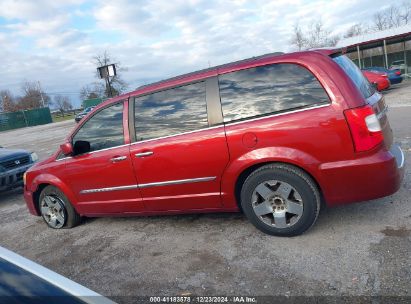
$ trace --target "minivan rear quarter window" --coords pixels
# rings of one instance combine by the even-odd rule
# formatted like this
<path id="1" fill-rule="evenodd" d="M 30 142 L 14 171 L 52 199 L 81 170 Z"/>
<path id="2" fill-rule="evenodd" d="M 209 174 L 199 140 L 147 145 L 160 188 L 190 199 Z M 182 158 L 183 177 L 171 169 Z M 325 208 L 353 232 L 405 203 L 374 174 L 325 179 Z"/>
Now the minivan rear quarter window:
<path id="1" fill-rule="evenodd" d="M 206 96 L 205 81 L 195 83 L 162 91 L 136 98 L 135 101 L 135 128 L 137 141 L 141 141 L 183 133 L 199 129 L 208 127 L 208 121 L 206 103 Z"/>
<path id="2" fill-rule="evenodd" d="M 273 64 L 229 73 L 219 76 L 219 82 L 222 107 L 224 118 L 224 122 L 228 122 L 280 112 L 330 102 L 328 95 L 314 75 L 304 67 L 294 64 Z"/>
<path id="3" fill-rule="evenodd" d="M 367 98 L 374 94 L 375 90 L 372 85 L 370 85 L 369 81 L 365 78 L 361 71 L 349 58 L 344 55 L 341 55 L 333 58 L 333 60 L 341 67 L 354 83 L 355 85 L 360 91 L 364 98 Z"/>

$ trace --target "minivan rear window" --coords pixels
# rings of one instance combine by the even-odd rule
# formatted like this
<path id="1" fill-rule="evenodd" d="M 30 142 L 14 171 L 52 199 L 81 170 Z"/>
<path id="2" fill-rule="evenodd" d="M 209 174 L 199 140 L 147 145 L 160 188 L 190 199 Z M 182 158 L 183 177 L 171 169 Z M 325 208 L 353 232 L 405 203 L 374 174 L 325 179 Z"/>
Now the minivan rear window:
<path id="1" fill-rule="evenodd" d="M 375 93 L 375 89 L 364 76 L 361 71 L 348 57 L 344 55 L 339 56 L 332 58 L 345 72 L 349 76 L 356 86 L 361 92 L 364 98 L 368 98 Z"/>

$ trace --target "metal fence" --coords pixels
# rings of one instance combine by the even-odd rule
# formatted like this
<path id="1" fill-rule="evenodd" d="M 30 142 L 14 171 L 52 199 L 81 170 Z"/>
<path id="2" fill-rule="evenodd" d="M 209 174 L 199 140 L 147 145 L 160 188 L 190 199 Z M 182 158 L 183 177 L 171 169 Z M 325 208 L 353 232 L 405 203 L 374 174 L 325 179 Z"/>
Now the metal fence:
<path id="1" fill-rule="evenodd" d="M 41 108 L 31 110 L 27 110 L 15 112 L 5 113 L 0 113 L 0 132 L 3 131 L 19 128 L 45 124 L 53 122 L 50 111 L 51 110 L 47 107 Z"/>

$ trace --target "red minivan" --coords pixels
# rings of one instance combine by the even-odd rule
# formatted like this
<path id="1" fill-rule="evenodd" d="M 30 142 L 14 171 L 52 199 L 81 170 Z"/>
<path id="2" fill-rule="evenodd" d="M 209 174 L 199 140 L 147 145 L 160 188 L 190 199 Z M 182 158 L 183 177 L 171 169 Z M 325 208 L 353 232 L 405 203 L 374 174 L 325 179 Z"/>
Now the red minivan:
<path id="1" fill-rule="evenodd" d="M 394 193 L 399 189 L 404 173 L 404 155 L 399 146 L 393 143 L 393 135 L 386 114 L 387 108 L 383 96 L 374 89 L 351 60 L 337 50 L 318 50 L 284 54 L 275 53 L 236 62 L 184 75 L 142 87 L 133 92 L 110 99 L 96 108 L 79 123 L 54 155 L 30 168 L 25 177 L 25 199 L 31 213 L 42 217 L 51 228 L 69 228 L 79 224 L 81 217 L 144 215 L 209 212 L 229 212 L 242 211 L 257 228 L 270 235 L 289 236 L 301 234 L 315 223 L 322 204 L 332 206 L 383 197 Z"/>

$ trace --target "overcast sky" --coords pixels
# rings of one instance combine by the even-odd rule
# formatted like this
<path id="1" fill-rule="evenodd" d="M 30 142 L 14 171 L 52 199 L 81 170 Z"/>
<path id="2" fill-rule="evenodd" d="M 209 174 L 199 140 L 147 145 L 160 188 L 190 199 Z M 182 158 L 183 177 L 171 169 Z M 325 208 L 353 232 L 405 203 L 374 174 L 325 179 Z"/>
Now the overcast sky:
<path id="1" fill-rule="evenodd" d="M 315 0 L 309 1 L 297 0 L 253 1 L 175 0 L 129 1 L 125 0 L 95 1 L 71 0 L 0 0 L 0 56 L 1 60 L 0 77 L 0 89 L 8 89 L 18 96 L 23 80 L 40 81 L 45 91 L 51 94 L 61 93 L 68 95 L 75 104 L 79 104 L 78 92 L 83 85 L 93 82 L 95 70 L 92 60 L 93 56 L 106 50 L 129 70 L 122 75 L 131 90 L 139 85 L 214 65 L 275 51 L 292 51 L 290 44 L 294 23 L 298 22 L 302 27 L 320 18 L 325 26 L 336 34 L 342 33 L 354 23 L 368 21 L 378 9 L 387 7 L 391 3 L 384 0 Z"/>

